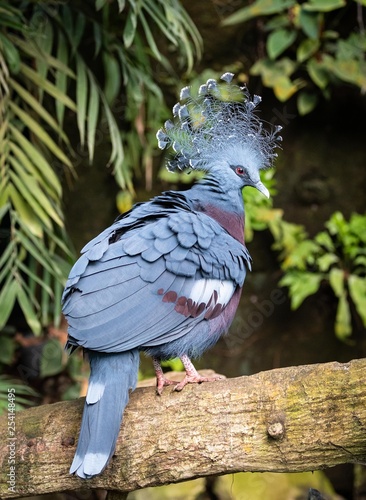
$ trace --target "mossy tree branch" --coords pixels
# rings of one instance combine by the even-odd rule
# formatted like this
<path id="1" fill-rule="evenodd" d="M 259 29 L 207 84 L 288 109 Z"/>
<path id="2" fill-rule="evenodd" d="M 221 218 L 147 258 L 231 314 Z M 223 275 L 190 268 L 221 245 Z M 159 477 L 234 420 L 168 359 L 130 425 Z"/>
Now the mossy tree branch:
<path id="1" fill-rule="evenodd" d="M 211 475 L 247 471 L 295 472 L 317 470 L 345 463 L 366 463 L 366 358 L 345 364 L 332 363 L 284 368 L 259 373 L 255 375 L 186 387 L 180 394 L 166 389 L 162 397 L 157 396 L 151 387 L 137 389 L 132 395 L 125 414 L 114 458 L 102 475 L 87 482 L 68 474 L 74 452 L 80 424 L 84 399 L 41 406 L 18 413 L 16 417 L 16 440 L 9 440 L 7 414 L 0 418 L 0 497 L 4 499 L 69 490 L 102 488 L 109 490 L 130 491 L 144 487 L 158 485 Z M 10 488 L 10 474 L 11 443 L 15 443 L 14 467 L 15 475 L 15 488 Z"/>

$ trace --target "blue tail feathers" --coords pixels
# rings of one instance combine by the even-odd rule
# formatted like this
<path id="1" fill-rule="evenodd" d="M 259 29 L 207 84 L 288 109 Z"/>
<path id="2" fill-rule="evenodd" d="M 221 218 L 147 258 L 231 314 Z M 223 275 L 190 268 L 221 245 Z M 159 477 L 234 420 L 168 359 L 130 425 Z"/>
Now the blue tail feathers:
<path id="1" fill-rule="evenodd" d="M 118 353 L 102 353 L 89 351 L 89 355 L 91 371 L 88 390 L 85 403 L 77 448 L 70 470 L 70 474 L 74 474 L 86 480 L 101 473 L 107 465 L 114 452 L 124 410 L 129 400 L 129 390 L 134 390 L 137 383 L 139 360 L 139 352 L 135 349 L 130 351 Z"/>

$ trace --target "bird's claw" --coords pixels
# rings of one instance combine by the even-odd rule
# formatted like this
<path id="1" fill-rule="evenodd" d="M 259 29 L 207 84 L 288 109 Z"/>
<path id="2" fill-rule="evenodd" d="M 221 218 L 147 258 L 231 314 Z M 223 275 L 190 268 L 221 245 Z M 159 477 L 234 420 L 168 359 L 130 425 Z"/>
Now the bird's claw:
<path id="1" fill-rule="evenodd" d="M 217 375 L 209 377 L 202 376 L 197 373 L 198 374 L 190 375 L 186 375 L 183 380 L 176 385 L 175 386 L 173 390 L 174 391 L 180 392 L 187 384 L 194 383 L 198 383 L 200 384 L 204 382 L 212 382 L 220 380 L 222 380 L 226 377 L 219 375 Z"/>
<path id="2" fill-rule="evenodd" d="M 156 391 L 157 395 L 161 396 L 165 386 L 174 385 L 173 392 L 178 392 L 182 391 L 187 384 L 196 383 L 211 382 L 225 379 L 225 376 L 215 374 L 211 376 L 203 376 L 199 374 L 186 354 L 180 358 L 184 366 L 186 373 L 185 377 L 182 381 L 178 383 L 165 377 L 159 361 L 157 358 L 153 358 L 153 362 L 156 374 Z"/>
<path id="3" fill-rule="evenodd" d="M 156 394 L 160 396 L 161 396 L 163 391 L 164 387 L 177 384 L 177 382 L 175 381 L 170 380 L 163 376 L 164 377 L 157 377 Z"/>

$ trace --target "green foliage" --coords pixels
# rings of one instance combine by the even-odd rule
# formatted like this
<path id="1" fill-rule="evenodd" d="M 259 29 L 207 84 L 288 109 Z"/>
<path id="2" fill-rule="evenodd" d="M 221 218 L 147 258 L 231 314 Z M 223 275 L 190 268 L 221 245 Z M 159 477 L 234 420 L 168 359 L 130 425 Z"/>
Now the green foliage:
<path id="1" fill-rule="evenodd" d="M 335 322 L 335 333 L 340 339 L 344 340 L 352 334 L 352 310 L 350 306 L 351 302 L 366 328 L 366 215 L 352 214 L 348 223 L 340 212 L 335 212 L 325 224 L 326 229 L 316 235 L 314 239 L 308 239 L 306 233 L 302 231 L 297 234 L 297 244 L 285 250 L 282 256 L 282 267 L 285 273 L 279 284 L 288 287 L 293 310 L 298 308 L 307 297 L 314 294 L 319 290 L 321 283 L 326 283 L 331 287 L 338 301 L 338 305 Z"/>
<path id="2" fill-rule="evenodd" d="M 74 257 L 64 226 L 61 179 L 75 176 L 74 166 L 83 159 L 83 149 L 92 163 L 98 142 L 110 143 L 109 164 L 121 189 L 133 191 L 132 174 L 138 163 L 151 164 L 151 150 L 145 145 L 155 143 L 150 136 L 152 128 L 165 110 L 161 92 L 153 77 L 152 61 L 157 61 L 166 71 L 171 69 L 157 41 L 164 39 L 176 49 L 179 58 L 191 68 L 195 55 L 200 55 L 201 39 L 195 27 L 178 0 L 159 1 L 147 0 L 137 3 L 133 0 L 112 2 L 103 0 L 83 2 L 39 2 L 32 0 L 0 1 L 0 222 L 1 226 L 0 257 L 0 331 L 7 323 L 15 305 L 19 305 L 30 328 L 37 336 L 48 323 L 59 324 L 61 292 Z M 72 119 L 79 134 L 79 145 L 73 134 Z M 121 133 L 121 127 L 130 128 L 128 137 Z M 131 153 L 135 150 L 143 151 L 143 157 Z"/>
<path id="3" fill-rule="evenodd" d="M 280 209 L 273 208 L 273 197 L 276 193 L 274 174 L 274 170 L 261 171 L 261 179 L 268 189 L 271 195 L 269 199 L 257 190 L 248 188 L 244 189 L 243 194 L 245 205 L 245 241 L 250 242 L 254 236 L 254 231 L 261 231 L 269 228 L 273 234 L 273 232 L 282 218 L 284 212 Z"/>
<path id="4" fill-rule="evenodd" d="M 202 478 L 175 484 L 147 488 L 129 493 L 129 500 L 171 500 L 194 500 L 207 498 L 230 499 L 240 499 L 261 500 L 265 499 L 280 500 L 308 498 L 309 488 L 317 488 L 330 500 L 336 500 L 337 496 L 330 482 L 324 473 L 320 471 L 301 473 L 284 473 L 280 474 L 268 472 L 263 473 L 249 472 L 230 474 L 215 477 L 208 485 L 206 478 Z"/>
<path id="5" fill-rule="evenodd" d="M 10 390 L 15 399 L 10 399 L 15 402 L 15 410 L 18 411 L 23 409 L 28 406 L 31 406 L 35 404 L 33 400 L 28 398 L 30 397 L 35 398 L 39 396 L 38 393 L 31 388 L 24 384 L 5 375 L 0 375 L 0 415 L 6 412 L 8 408 L 9 401 L 8 396 Z"/>
<path id="6" fill-rule="evenodd" d="M 245 22 L 263 16 L 266 56 L 258 59 L 250 69 L 252 75 L 260 76 L 264 85 L 273 89 L 275 95 L 281 101 L 285 101 L 297 93 L 297 106 L 300 114 L 305 115 L 315 108 L 321 95 L 328 99 L 333 86 L 341 84 L 353 84 L 364 93 L 366 86 L 366 36 L 355 3 L 344 0 L 311 0 L 304 2 L 293 0 L 257 0 L 247 6 L 242 8 L 224 20 L 223 25 L 231 25 Z M 358 22 L 358 29 L 354 30 Z"/>

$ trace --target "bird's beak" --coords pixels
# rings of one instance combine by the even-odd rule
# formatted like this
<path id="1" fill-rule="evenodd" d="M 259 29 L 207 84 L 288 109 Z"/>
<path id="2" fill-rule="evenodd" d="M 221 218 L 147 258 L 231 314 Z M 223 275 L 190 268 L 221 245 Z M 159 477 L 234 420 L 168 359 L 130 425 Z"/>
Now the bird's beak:
<path id="1" fill-rule="evenodd" d="M 268 190 L 265 186 L 261 181 L 259 181 L 252 186 L 259 190 L 262 194 L 268 198 L 270 198 L 270 194 Z"/>

